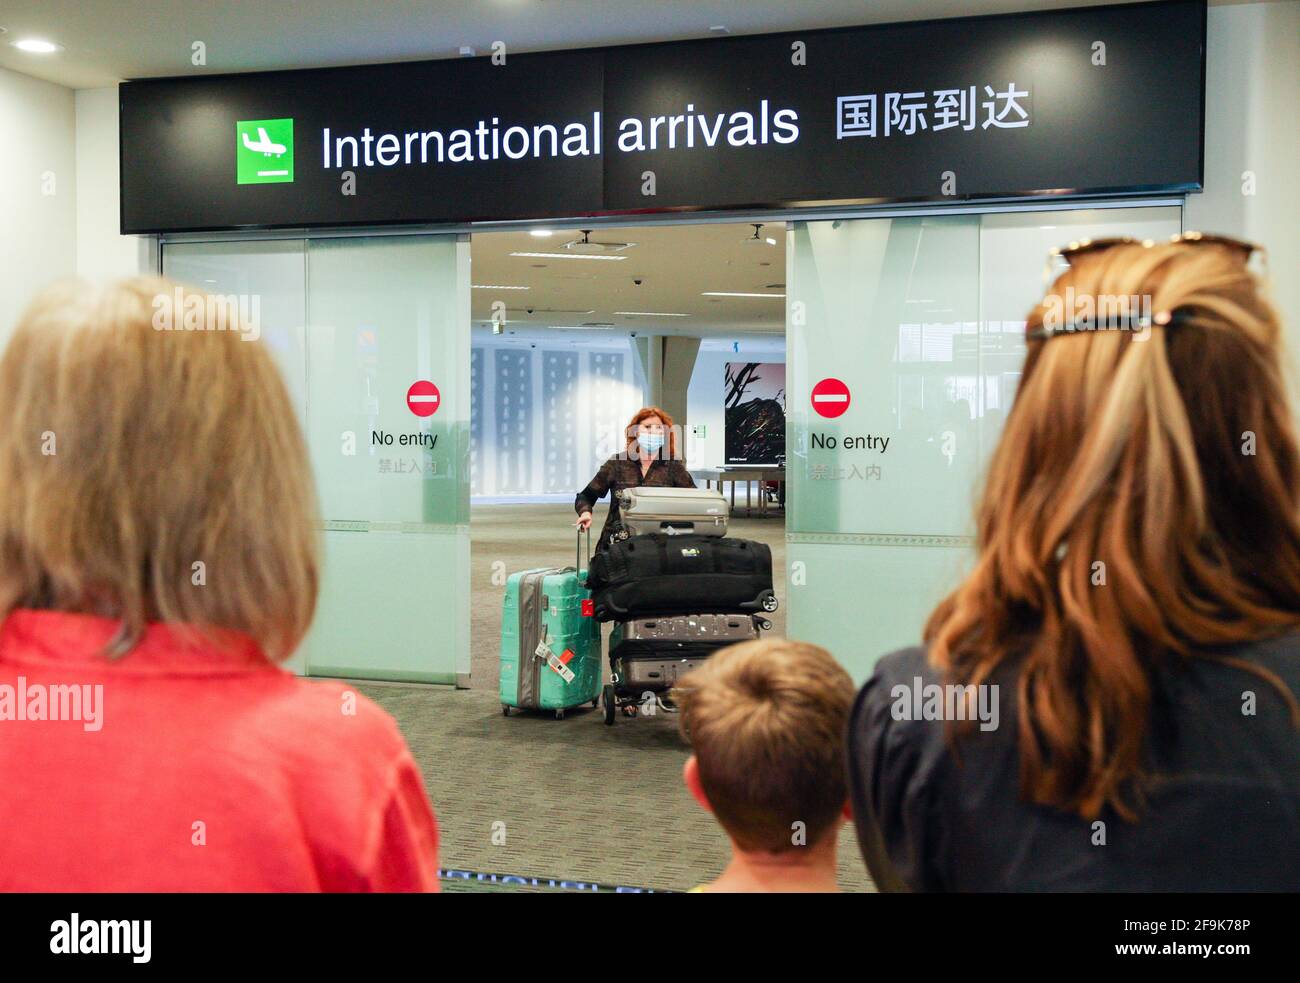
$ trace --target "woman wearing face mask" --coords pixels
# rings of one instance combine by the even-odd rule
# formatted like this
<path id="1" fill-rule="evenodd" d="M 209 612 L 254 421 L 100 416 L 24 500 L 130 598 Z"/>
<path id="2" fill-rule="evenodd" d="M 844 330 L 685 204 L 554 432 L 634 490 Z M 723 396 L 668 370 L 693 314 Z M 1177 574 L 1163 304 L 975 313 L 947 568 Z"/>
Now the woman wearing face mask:
<path id="1" fill-rule="evenodd" d="M 609 492 L 612 503 L 595 549 L 604 550 L 613 541 L 628 538 L 628 533 L 621 523 L 617 493 L 620 489 L 644 486 L 696 487 L 678 452 L 677 436 L 671 416 L 657 407 L 643 407 L 634 415 L 627 428 L 624 452 L 610 457 L 601 467 L 593 479 L 576 497 L 575 508 L 578 514 L 577 527 L 583 531 L 591 526 L 593 505 Z"/>

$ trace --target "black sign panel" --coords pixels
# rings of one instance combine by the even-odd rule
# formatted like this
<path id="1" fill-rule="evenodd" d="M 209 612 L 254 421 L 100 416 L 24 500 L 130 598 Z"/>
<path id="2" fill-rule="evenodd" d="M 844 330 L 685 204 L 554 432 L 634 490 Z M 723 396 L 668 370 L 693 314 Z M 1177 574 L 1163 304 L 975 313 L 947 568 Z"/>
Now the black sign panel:
<path id="1" fill-rule="evenodd" d="M 1048 194 L 1105 195 L 1200 190 L 1202 175 L 1205 4 L 1200 0 L 1157 3 L 519 56 L 495 65 L 489 57 L 365 67 L 128 82 L 121 86 L 122 232 L 433 223 L 868 201 L 953 201 Z"/>

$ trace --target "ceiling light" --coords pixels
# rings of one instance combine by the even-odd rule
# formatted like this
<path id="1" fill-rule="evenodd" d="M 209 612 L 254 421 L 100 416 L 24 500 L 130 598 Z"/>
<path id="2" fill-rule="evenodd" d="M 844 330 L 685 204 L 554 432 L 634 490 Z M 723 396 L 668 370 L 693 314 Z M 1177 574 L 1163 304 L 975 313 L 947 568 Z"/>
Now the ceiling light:
<path id="1" fill-rule="evenodd" d="M 619 261 L 627 259 L 626 255 L 585 254 L 579 253 L 564 253 L 519 251 L 509 253 L 511 257 L 555 258 L 562 259 L 587 260 L 608 260 Z"/>
<path id="2" fill-rule="evenodd" d="M 765 240 L 768 245 L 774 246 L 777 245 L 776 239 L 771 237 L 769 237 Z"/>
<path id="3" fill-rule="evenodd" d="M 760 293 L 738 292 L 707 291 L 702 293 L 703 296 L 716 297 L 759 298 L 785 298 L 785 293 Z"/>
<path id="4" fill-rule="evenodd" d="M 552 232 L 549 230 L 541 229 L 530 230 L 530 235 L 539 238 L 545 238 L 551 236 Z"/>
<path id="5" fill-rule="evenodd" d="M 613 313 L 617 315 L 630 316 L 663 317 L 686 317 L 693 316 L 689 313 L 648 312 L 615 311 Z"/>
<path id="6" fill-rule="evenodd" d="M 29 53 L 48 54 L 61 50 L 61 46 L 52 42 L 40 39 L 28 38 L 13 41 L 12 45 L 21 50 Z"/>
<path id="7" fill-rule="evenodd" d="M 472 285 L 472 289 L 495 290 L 529 290 L 530 286 L 504 285 Z"/>

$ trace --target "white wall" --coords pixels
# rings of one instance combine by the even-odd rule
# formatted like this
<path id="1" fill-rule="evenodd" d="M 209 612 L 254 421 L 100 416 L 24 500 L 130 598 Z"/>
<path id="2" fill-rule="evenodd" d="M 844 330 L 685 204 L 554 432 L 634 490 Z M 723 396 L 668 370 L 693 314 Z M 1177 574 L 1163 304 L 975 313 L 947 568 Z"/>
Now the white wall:
<path id="1" fill-rule="evenodd" d="M 1205 164 L 1205 192 L 1188 196 L 1185 212 L 1185 228 L 1232 234 L 1267 246 L 1275 298 L 1287 329 L 1292 382 L 1300 373 L 1300 277 L 1300 193 L 1297 189 L 1297 163 L 1300 159 L 1300 128 L 1296 124 L 1296 100 L 1300 92 L 1300 3 L 1291 1 L 1210 7 L 1208 16 Z M 1254 194 L 1244 184 L 1246 171 L 1255 176 Z"/>
<path id="2" fill-rule="evenodd" d="M 757 361 L 762 362 L 786 362 L 785 337 L 781 335 L 762 339 L 734 339 L 739 350 L 733 349 L 733 339 L 706 339 L 701 345 L 687 394 L 687 420 L 690 428 L 705 427 L 705 437 L 693 439 L 687 434 L 687 463 L 689 468 L 715 468 L 725 463 L 724 367 L 727 362 Z"/>
<path id="3" fill-rule="evenodd" d="M 76 265 L 79 276 L 95 281 L 154 271 L 157 267 L 151 263 L 152 240 L 146 237 L 120 236 L 118 124 L 118 89 L 113 87 L 79 90 L 75 93 L 76 167 Z"/>
<path id="4" fill-rule="evenodd" d="M 7 341 L 18 315 L 40 287 L 76 271 L 76 215 L 77 197 L 74 96 L 72 90 L 0 68 L 0 284 L 0 345 Z"/>
<path id="5" fill-rule="evenodd" d="M 0 68 L 0 244 L 0 346 L 6 341 L 20 312 L 41 288 L 61 278 L 76 275 L 99 281 L 152 270 L 152 239 L 119 235 L 118 103 L 116 87 L 76 91 Z"/>

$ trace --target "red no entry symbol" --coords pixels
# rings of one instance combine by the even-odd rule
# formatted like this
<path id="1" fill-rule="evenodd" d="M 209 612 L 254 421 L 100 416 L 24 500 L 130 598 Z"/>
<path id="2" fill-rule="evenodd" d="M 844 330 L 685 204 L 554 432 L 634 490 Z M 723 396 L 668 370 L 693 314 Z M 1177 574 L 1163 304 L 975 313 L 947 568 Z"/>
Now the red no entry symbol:
<path id="1" fill-rule="evenodd" d="M 850 390 L 844 382 L 836 378 L 828 377 L 817 382 L 811 392 L 811 405 L 815 412 L 826 418 L 837 418 L 847 411 L 851 401 Z"/>
<path id="2" fill-rule="evenodd" d="M 420 417 L 427 417 L 436 412 L 440 404 L 440 394 L 438 389 L 432 382 L 425 380 L 419 380 L 412 384 L 407 393 L 407 406 L 413 414 Z"/>

